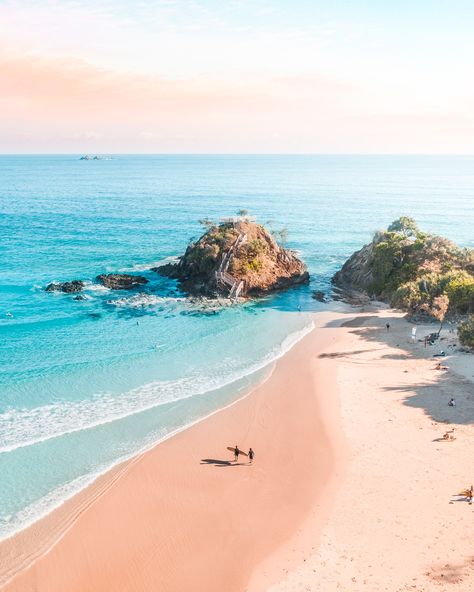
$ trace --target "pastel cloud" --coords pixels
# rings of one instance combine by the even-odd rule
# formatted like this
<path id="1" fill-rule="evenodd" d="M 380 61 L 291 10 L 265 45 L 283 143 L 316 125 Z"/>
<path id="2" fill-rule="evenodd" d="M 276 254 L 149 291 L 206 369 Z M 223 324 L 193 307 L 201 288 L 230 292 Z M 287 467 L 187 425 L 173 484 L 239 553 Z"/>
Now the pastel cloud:
<path id="1" fill-rule="evenodd" d="M 458 21 L 450 23 L 449 48 L 456 48 L 455 58 L 439 44 L 440 32 L 447 32 L 448 10 L 430 18 L 403 0 L 396 11 L 383 3 L 367 12 L 341 0 L 333 2 L 295 0 L 294 7 L 278 0 L 227 0 L 100 0 L 7 0 L 0 3 L 0 152 L 63 151 L 304 152 L 470 152 L 474 150 L 473 120 L 471 114 L 474 84 L 465 74 L 471 69 L 471 32 Z"/>
<path id="2" fill-rule="evenodd" d="M 329 78 L 268 78 L 249 80 L 200 78 L 188 80 L 168 80 L 158 76 L 117 72 L 95 67 L 76 59 L 35 57 L 4 52 L 0 54 L 0 69 L 5 75 L 0 78 L 0 90 L 4 130 L 1 149 L 5 150 L 9 139 L 19 143 L 26 133 L 40 136 L 40 145 L 46 138 L 49 142 L 55 137 L 62 142 L 69 140 L 72 147 L 108 138 L 112 142 L 107 150 L 113 150 L 113 141 L 119 137 L 125 142 L 133 139 L 152 140 L 198 138 L 208 138 L 202 143 L 210 148 L 213 142 L 223 145 L 229 141 L 228 133 L 241 138 L 259 136 L 265 140 L 278 124 L 279 118 L 283 128 L 293 121 L 291 127 L 298 128 L 297 120 L 302 110 L 315 109 L 315 115 L 323 109 L 328 115 L 328 105 L 340 105 L 340 87 L 351 88 Z"/>

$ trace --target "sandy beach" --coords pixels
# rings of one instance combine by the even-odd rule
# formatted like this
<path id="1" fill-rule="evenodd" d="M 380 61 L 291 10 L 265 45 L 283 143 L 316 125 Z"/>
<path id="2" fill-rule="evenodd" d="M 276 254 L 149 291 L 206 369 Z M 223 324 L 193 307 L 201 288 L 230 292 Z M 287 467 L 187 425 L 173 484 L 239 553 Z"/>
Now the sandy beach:
<path id="1" fill-rule="evenodd" d="M 1 577 L 12 578 L 1 590 L 22 592 L 105 591 L 204 591 L 253 592 L 450 590 L 462 592 L 474 590 L 473 535 L 474 506 L 454 495 L 473 482 L 474 358 L 449 346 L 457 342 L 455 332 L 443 331 L 444 340 L 429 348 L 410 339 L 411 326 L 401 314 L 372 304 L 368 309 L 316 314 L 317 328 L 278 361 L 270 378 L 245 398 L 111 472 L 38 524 L 0 545 Z M 257 453 L 252 466 L 244 459 L 235 464 L 226 447 L 237 444 L 246 451 L 251 445 Z M 448 370 L 436 370 L 432 354 L 441 349 L 453 354 L 442 359 Z M 442 441 L 443 433 L 454 428 L 455 441 Z M 418 338 L 434 328 L 418 327 Z M 450 397 L 456 397 L 456 408 L 447 406 Z"/>
<path id="2" fill-rule="evenodd" d="M 315 528 L 316 508 L 304 527 L 288 544 L 256 570 L 249 590 L 273 592 L 342 591 L 452 591 L 465 592 L 474 590 L 474 506 L 455 494 L 470 486 L 474 479 L 474 359 L 470 353 L 460 352 L 456 333 L 444 328 L 441 334 L 441 341 L 427 349 L 419 339 L 437 329 L 437 325 L 417 326 L 417 342 L 411 340 L 412 325 L 404 319 L 404 314 L 380 307 L 369 307 L 340 329 L 344 334 L 335 346 L 321 355 L 336 366 L 342 425 L 349 451 L 347 472 L 335 496 L 331 513 L 322 530 Z M 443 434 L 452 429 L 455 440 L 448 442 L 442 439 Z M 294 570 L 287 565 L 289 557 L 294 564 L 296 555 L 300 566 Z M 439 350 L 448 353 L 447 358 L 432 358 Z M 436 362 L 440 359 L 447 370 L 435 370 Z M 451 396 L 456 400 L 456 408 L 447 406 Z M 386 333 L 385 322 L 390 322 L 390 331 Z M 280 582 L 274 583 L 279 572 Z"/>

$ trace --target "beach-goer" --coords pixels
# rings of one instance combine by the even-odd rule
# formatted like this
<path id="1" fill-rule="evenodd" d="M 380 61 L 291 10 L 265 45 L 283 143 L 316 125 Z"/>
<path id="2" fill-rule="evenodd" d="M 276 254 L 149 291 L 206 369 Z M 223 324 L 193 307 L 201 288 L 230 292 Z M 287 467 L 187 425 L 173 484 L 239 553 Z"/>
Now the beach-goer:
<path id="1" fill-rule="evenodd" d="M 251 462 L 252 464 L 254 457 L 254 452 L 252 448 L 249 448 L 248 455 L 250 464 Z"/>
<path id="2" fill-rule="evenodd" d="M 473 503 L 472 502 L 474 495 L 474 487 L 472 484 L 471 486 L 468 493 L 467 498 L 469 502 L 469 503 Z"/>
<path id="3" fill-rule="evenodd" d="M 449 406 L 454 407 L 456 406 L 455 399 L 453 398 L 451 398 L 448 404 Z"/>
<path id="4" fill-rule="evenodd" d="M 234 449 L 234 458 L 235 462 L 237 462 L 240 451 L 237 445 L 236 445 Z"/>
<path id="5" fill-rule="evenodd" d="M 386 331 L 389 332 L 390 328 L 390 324 L 388 321 L 386 324 Z"/>

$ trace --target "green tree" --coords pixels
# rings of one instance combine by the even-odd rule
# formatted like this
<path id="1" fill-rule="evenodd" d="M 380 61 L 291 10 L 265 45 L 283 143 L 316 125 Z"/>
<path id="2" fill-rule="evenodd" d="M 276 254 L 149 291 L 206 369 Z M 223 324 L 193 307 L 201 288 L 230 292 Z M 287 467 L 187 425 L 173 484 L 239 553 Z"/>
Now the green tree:
<path id="1" fill-rule="evenodd" d="M 471 312 L 474 308 L 474 277 L 466 272 L 460 271 L 446 284 L 446 291 L 454 308 L 460 312 Z"/>
<path id="2" fill-rule="evenodd" d="M 288 240 L 288 229 L 284 226 L 281 230 L 271 229 L 270 233 L 279 244 L 284 248 Z"/>
<path id="3" fill-rule="evenodd" d="M 407 237 L 416 237 L 419 233 L 419 228 L 416 222 L 412 217 L 402 216 L 394 221 L 388 228 L 388 232 L 399 232 L 403 234 Z"/>
<path id="4" fill-rule="evenodd" d="M 468 319 L 461 323 L 458 327 L 458 333 L 461 343 L 466 346 L 470 347 L 474 347 L 474 315 L 470 315 Z"/>
<path id="5" fill-rule="evenodd" d="M 199 220 L 198 221 L 200 225 L 207 229 L 209 229 L 216 225 L 215 224 L 214 221 L 207 217 L 206 217 Z"/>
<path id="6" fill-rule="evenodd" d="M 434 298 L 431 307 L 430 314 L 436 319 L 440 322 L 440 327 L 438 331 L 438 335 L 439 337 L 442 328 L 445 317 L 449 307 L 449 297 L 445 294 L 443 294 Z"/>

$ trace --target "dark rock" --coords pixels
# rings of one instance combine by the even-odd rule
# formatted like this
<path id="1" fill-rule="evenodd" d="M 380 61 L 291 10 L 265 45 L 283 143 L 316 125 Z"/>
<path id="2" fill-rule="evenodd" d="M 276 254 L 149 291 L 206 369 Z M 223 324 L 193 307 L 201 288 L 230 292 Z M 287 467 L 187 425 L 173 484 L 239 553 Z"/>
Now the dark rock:
<path id="1" fill-rule="evenodd" d="M 97 276 L 97 281 L 103 285 L 113 290 L 129 290 L 148 283 L 148 280 L 142 276 L 126 274 L 102 274 Z"/>
<path id="2" fill-rule="evenodd" d="M 80 294 L 76 296 L 72 299 L 79 301 L 83 301 L 87 299 L 86 296 Z"/>
<path id="3" fill-rule="evenodd" d="M 312 294 L 312 298 L 318 301 L 323 303 L 326 302 L 326 297 L 324 292 L 319 290 L 315 290 Z"/>
<path id="4" fill-rule="evenodd" d="M 357 251 L 346 261 L 341 269 L 335 273 L 332 279 L 333 284 L 344 289 L 353 289 L 361 291 L 367 291 L 374 281 L 374 278 L 372 265 L 374 249 L 377 243 L 377 237 L 373 242 L 364 246 L 361 250 Z"/>
<path id="5" fill-rule="evenodd" d="M 84 287 L 84 282 L 78 280 L 74 280 L 70 282 L 56 283 L 51 283 L 44 289 L 48 292 L 56 291 L 60 291 L 66 293 L 76 293 L 82 291 Z"/>
<path id="6" fill-rule="evenodd" d="M 152 271 L 159 274 L 159 275 L 173 279 L 179 279 L 179 262 L 177 263 L 170 263 L 157 267 L 151 268 L 151 272 Z"/>

